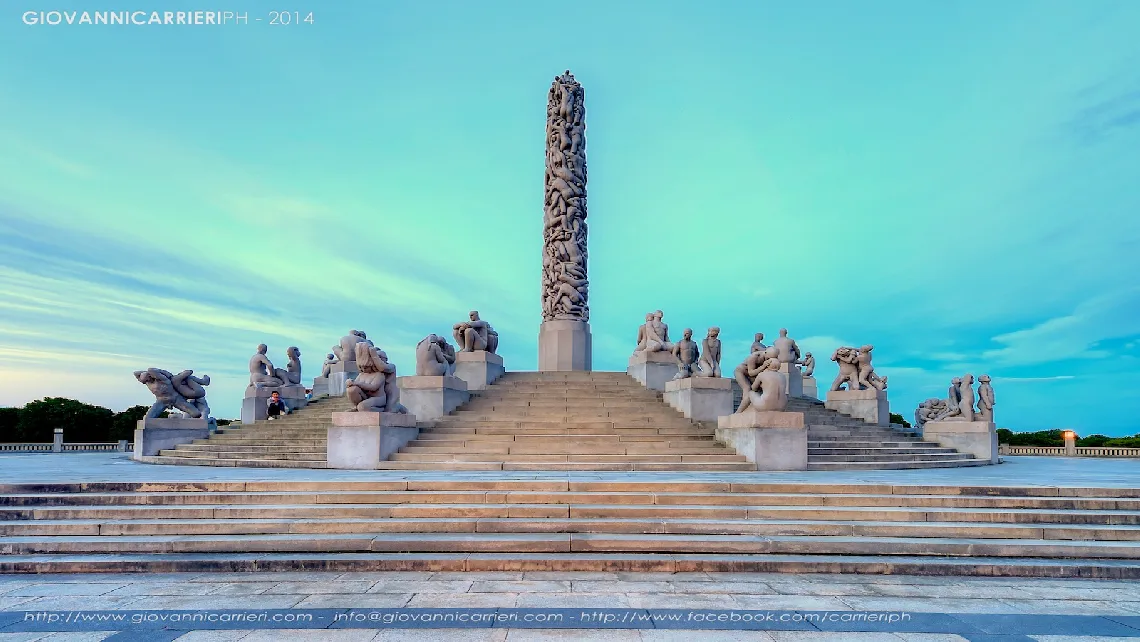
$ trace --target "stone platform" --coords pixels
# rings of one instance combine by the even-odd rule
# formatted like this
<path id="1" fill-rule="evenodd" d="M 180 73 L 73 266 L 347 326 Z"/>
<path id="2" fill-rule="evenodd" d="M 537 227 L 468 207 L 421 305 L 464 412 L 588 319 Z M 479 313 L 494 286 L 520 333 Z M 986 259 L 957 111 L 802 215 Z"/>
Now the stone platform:
<path id="1" fill-rule="evenodd" d="M 1140 473 L 1140 462 L 1024 458 L 1005 466 L 976 469 L 964 480 L 961 471 L 881 471 L 874 473 L 491 473 L 380 471 L 211 470 L 141 465 L 122 455 L 86 455 L 45 471 L 43 455 L 0 456 L 0 572 L 279 570 L 314 568 L 345 571 L 637 571 L 702 572 L 731 571 L 987 575 L 1140 578 L 1140 490 L 1116 485 Z"/>

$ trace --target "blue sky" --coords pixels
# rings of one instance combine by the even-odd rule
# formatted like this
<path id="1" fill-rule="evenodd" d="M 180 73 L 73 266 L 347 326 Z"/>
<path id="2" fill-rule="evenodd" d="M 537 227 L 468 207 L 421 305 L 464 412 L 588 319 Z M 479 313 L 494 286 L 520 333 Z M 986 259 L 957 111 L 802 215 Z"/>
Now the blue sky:
<path id="1" fill-rule="evenodd" d="M 966 372 L 993 375 L 999 425 L 1020 431 L 1069 426 L 1082 433 L 1138 433 L 1140 348 L 1140 2 L 1095 0 L 723 2 L 323 2 L 305 6 L 248 0 L 236 9 L 267 18 L 270 8 L 313 11 L 314 23 L 288 26 L 27 26 L 12 2 L 0 10 L 0 41 L 8 55 L 0 75 L 0 404 L 17 405 L 48 395 L 71 396 L 117 409 L 150 401 L 129 372 L 152 365 L 211 374 L 210 400 L 219 417 L 236 416 L 253 347 L 264 341 L 276 361 L 297 344 L 310 377 L 330 345 L 350 328 L 365 329 L 408 373 L 415 343 L 478 310 L 498 329 L 508 369 L 533 369 L 537 363 L 545 99 L 551 78 L 569 67 L 587 88 L 591 303 L 596 369 L 623 370 L 644 312 L 660 308 L 674 331 L 722 326 L 726 367 L 739 362 L 755 330 L 774 336 L 781 326 L 818 356 L 821 385 L 836 372 L 828 357 L 838 344 L 875 344 L 877 370 L 890 377 L 891 408 L 909 417 L 919 400 L 944 394 L 950 377 Z M 100 9 L 208 8 L 174 0 Z M 82 9 L 85 3 L 59 1 L 51 9 Z"/>

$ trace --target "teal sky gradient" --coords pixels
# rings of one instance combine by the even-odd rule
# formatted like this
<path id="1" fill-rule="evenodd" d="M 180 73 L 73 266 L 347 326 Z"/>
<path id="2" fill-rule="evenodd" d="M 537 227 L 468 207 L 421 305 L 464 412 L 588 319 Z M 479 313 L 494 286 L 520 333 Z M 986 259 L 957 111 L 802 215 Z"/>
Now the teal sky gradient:
<path id="1" fill-rule="evenodd" d="M 412 371 L 414 344 L 477 310 L 498 329 L 508 369 L 537 367 L 545 95 L 553 77 L 569 67 L 587 89 L 591 304 L 596 369 L 623 370 L 645 311 L 661 308 L 673 331 L 721 326 L 727 368 L 739 363 L 756 330 L 772 336 L 783 326 L 818 358 L 821 386 L 835 376 L 830 352 L 840 344 L 875 344 L 877 370 L 890 377 L 891 409 L 910 417 L 919 400 L 944 395 L 950 377 L 966 372 L 993 375 L 999 425 L 1022 431 L 1066 426 L 1082 433 L 1135 434 L 1140 386 L 1140 2 L 1098 0 L 718 2 L 315 2 L 309 5 L 249 0 L 226 8 L 178 0 L 103 6 L 61 1 L 5 3 L 0 18 L 0 82 L 0 404 L 15 405 L 54 394 L 121 408 L 150 400 L 129 372 L 149 365 L 211 374 L 209 397 L 218 417 L 237 416 L 250 354 L 260 341 L 283 363 L 286 346 L 299 345 L 309 380 L 329 346 L 351 327 L 366 330 L 406 374 Z M 289 26 L 26 26 L 24 10 L 89 9 L 230 9 L 268 18 L 269 10 L 313 11 L 315 23 Z"/>

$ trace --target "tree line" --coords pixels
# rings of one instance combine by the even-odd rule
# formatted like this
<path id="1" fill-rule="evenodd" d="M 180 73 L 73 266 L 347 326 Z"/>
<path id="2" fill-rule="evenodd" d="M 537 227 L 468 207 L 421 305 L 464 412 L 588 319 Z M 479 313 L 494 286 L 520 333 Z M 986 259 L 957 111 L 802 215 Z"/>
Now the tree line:
<path id="1" fill-rule="evenodd" d="M 1016 432 L 1003 428 L 997 430 L 999 442 L 1013 446 L 1027 446 L 1060 447 L 1064 446 L 1063 430 L 1057 429 L 1033 432 Z M 1140 448 L 1140 434 L 1126 437 L 1111 437 L 1099 434 L 1076 438 L 1076 447 L 1117 447 Z"/>
<path id="2" fill-rule="evenodd" d="M 41 443 L 53 441 L 55 428 L 62 428 L 65 442 L 71 443 L 90 442 L 115 442 L 123 439 L 131 440 L 138 421 L 142 419 L 149 410 L 149 406 L 137 405 L 120 412 L 72 399 L 59 397 L 49 397 L 28 403 L 20 408 L 0 407 L 0 442 L 8 443 L 19 442 Z M 218 420 L 219 426 L 231 423 L 226 420 Z"/>

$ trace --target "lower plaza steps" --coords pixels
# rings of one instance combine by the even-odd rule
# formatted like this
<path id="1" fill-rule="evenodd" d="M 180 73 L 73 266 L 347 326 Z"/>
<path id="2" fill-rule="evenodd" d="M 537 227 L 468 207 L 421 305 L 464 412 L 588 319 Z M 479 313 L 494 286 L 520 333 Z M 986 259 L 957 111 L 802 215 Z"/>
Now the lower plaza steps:
<path id="1" fill-rule="evenodd" d="M 694 481 L 694 475 L 664 474 L 562 473 L 549 479 L 526 479 L 526 473 L 469 473 L 483 478 L 445 479 L 434 473 L 386 473 L 390 481 L 263 481 L 123 482 L 0 485 L 0 573 L 22 572 L 235 571 L 313 570 L 366 571 L 634 571 L 843 572 L 1010 576 L 1140 578 L 1140 488 L 978 487 L 878 484 L 756 483 L 740 473 L 707 473 L 722 481 Z"/>
<path id="2" fill-rule="evenodd" d="M 715 424 L 692 422 L 664 403 L 660 393 L 648 390 L 624 373 L 586 372 L 560 373 L 515 372 L 506 375 L 448 416 L 436 422 L 421 424 L 421 435 L 379 466 L 389 470 L 644 471 L 737 471 L 754 470 L 744 457 L 715 440 Z M 197 465 L 314 468 L 326 467 L 326 433 L 332 412 L 350 409 L 347 399 L 325 397 L 290 416 L 246 426 L 221 427 L 212 437 L 162 451 L 158 457 L 145 458 L 149 462 Z M 809 443 L 809 470 L 928 468 L 979 465 L 989 463 L 893 429 L 871 425 L 829 410 L 816 400 L 792 399 L 787 410 L 805 413 Z"/>

